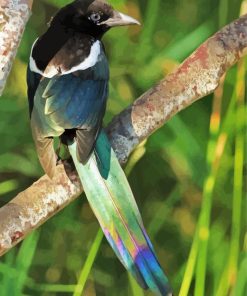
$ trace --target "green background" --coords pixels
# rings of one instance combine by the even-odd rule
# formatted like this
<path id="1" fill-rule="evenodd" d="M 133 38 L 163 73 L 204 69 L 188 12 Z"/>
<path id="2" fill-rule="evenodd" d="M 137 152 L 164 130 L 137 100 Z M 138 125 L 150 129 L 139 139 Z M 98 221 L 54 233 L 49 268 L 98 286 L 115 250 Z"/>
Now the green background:
<path id="1" fill-rule="evenodd" d="M 223 87 L 223 94 L 212 95 L 194 104 L 176 116 L 138 148 L 131 158 L 126 168 L 131 186 L 162 266 L 166 271 L 176 295 L 215 295 L 246 295 L 246 285 L 247 263 L 245 230 L 246 214 L 245 193 L 243 183 L 243 174 L 246 179 L 246 158 L 243 161 L 246 120 L 244 103 L 247 94 L 239 91 L 246 83 L 245 60 L 238 66 L 233 67 L 226 76 Z M 120 264 L 100 232 L 98 224 L 84 195 L 32 234 L 22 243 L 2 258 L 0 264 L 0 295 L 82 295 L 133 296 L 151 295 L 151 292 L 142 292 Z M 149 0 L 110 1 L 116 8 L 140 20 L 143 27 L 120 28 L 110 31 L 104 38 L 111 69 L 110 95 L 105 120 L 105 125 L 117 114 L 156 82 L 170 72 L 206 39 L 224 25 L 239 17 L 241 0 Z M 28 187 L 43 174 L 37 159 L 30 131 L 26 93 L 25 72 L 31 46 L 33 42 L 45 29 L 53 13 L 69 1 L 41 0 L 34 1 L 33 14 L 28 24 L 6 88 L 0 102 L 0 205 L 2 206 L 18 193 Z"/>

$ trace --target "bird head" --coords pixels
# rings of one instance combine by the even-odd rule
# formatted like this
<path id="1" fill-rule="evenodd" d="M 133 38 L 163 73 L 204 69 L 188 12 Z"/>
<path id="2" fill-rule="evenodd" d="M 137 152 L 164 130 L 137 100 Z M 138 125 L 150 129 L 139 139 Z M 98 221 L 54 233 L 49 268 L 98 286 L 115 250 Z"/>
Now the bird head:
<path id="1" fill-rule="evenodd" d="M 107 31 L 112 27 L 132 25 L 140 25 L 140 23 L 135 19 L 131 17 L 116 10 L 114 10 L 112 6 L 105 1 L 101 0 L 77 0 L 61 9 L 53 19 L 50 25 L 52 26 L 60 24 L 64 26 L 64 28 L 70 29 L 74 31 L 79 32 L 85 33 L 93 36 L 99 38 Z"/>

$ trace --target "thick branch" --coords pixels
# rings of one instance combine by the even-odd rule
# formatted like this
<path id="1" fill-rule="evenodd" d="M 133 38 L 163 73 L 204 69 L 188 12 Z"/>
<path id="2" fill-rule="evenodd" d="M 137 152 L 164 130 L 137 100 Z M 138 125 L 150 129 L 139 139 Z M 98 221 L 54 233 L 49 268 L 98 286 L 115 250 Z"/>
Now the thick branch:
<path id="1" fill-rule="evenodd" d="M 223 74 L 241 58 L 247 51 L 247 15 L 244 16 L 222 29 L 204 43 L 172 73 L 154 87 L 141 96 L 135 103 L 118 115 L 109 126 L 108 131 L 112 141 L 112 145 L 118 156 L 120 162 L 126 162 L 129 155 L 138 144 L 159 128 L 173 116 L 190 105 L 197 100 L 213 92 L 217 87 Z"/>
<path id="2" fill-rule="evenodd" d="M 120 161 L 125 162 L 133 150 L 142 140 L 146 138 L 173 116 L 181 110 L 189 106 L 194 102 L 212 92 L 216 89 L 219 83 L 221 76 L 232 66 L 246 53 L 247 45 L 247 14 L 226 27 L 217 33 L 203 44 L 179 67 L 153 88 L 143 95 L 131 106 L 125 110 L 115 118 L 108 128 L 108 132 L 113 146 Z M 20 241 L 31 231 L 43 223 L 77 197 L 82 191 L 77 178 L 74 173 L 72 182 L 67 178 L 62 166 L 58 166 L 56 176 L 53 182 L 45 176 L 25 191 L 21 193 L 8 204 L 0 209 L 0 254 L 3 254 Z"/>
<path id="3" fill-rule="evenodd" d="M 33 0 L 0 0 L 0 96 L 3 90 L 15 56 L 26 24 L 29 18 Z"/>

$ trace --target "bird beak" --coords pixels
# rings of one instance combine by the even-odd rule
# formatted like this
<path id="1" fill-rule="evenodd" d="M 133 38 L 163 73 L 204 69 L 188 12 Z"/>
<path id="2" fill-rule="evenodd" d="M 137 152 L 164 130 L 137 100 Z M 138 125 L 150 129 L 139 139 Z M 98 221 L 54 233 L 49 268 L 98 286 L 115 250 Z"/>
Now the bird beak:
<path id="1" fill-rule="evenodd" d="M 107 20 L 100 23 L 99 25 L 106 25 L 110 27 L 122 26 L 131 25 L 141 25 L 140 22 L 133 18 L 129 16 L 124 14 L 117 11 L 114 11 L 113 16 Z"/>

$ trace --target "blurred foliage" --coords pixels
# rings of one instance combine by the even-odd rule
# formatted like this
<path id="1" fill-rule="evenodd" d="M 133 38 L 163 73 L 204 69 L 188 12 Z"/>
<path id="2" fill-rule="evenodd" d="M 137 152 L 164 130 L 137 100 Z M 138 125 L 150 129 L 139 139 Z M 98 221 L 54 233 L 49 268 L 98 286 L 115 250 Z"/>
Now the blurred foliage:
<path id="1" fill-rule="evenodd" d="M 146 226 L 151 237 L 161 263 L 168 275 L 176 295 L 215 295 L 247 295 L 246 288 L 247 260 L 246 249 L 247 240 L 245 236 L 246 207 L 243 180 L 246 175 L 246 160 L 244 153 L 244 129 L 246 125 L 246 94 L 243 89 L 246 84 L 245 64 L 243 60 L 238 66 L 230 70 L 222 83 L 222 91 L 200 101 L 178 115 L 158 131 L 133 154 L 126 169 Z M 98 230 L 98 224 L 85 198 L 80 198 L 26 239 L 23 243 L 4 256 L 0 265 L 0 296 L 31 295 L 105 295 L 110 296 L 151 295 L 151 292 L 142 292 L 127 274 Z M 239 15 L 242 0 L 131 0 L 111 0 L 116 8 L 141 20 L 143 27 L 121 28 L 113 30 L 104 37 L 111 68 L 111 89 L 105 123 L 175 67 L 209 36 Z M 32 42 L 45 30 L 51 15 L 68 1 L 64 0 L 34 0 L 33 14 L 27 27 L 10 77 L 0 105 L 0 133 L 1 137 L 0 154 L 0 201 L 2 205 L 28 186 L 42 174 L 36 155 L 30 131 L 26 95 L 25 72 Z"/>

